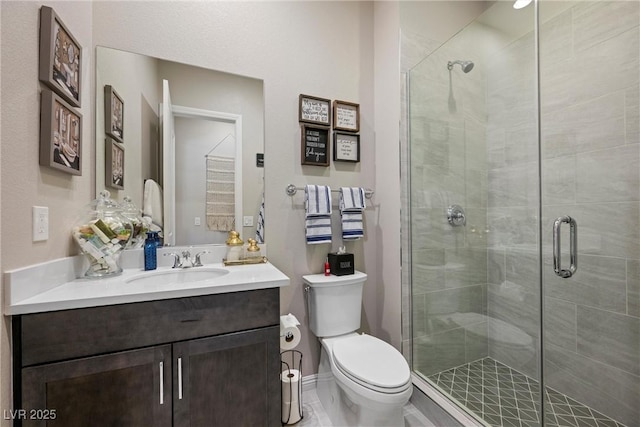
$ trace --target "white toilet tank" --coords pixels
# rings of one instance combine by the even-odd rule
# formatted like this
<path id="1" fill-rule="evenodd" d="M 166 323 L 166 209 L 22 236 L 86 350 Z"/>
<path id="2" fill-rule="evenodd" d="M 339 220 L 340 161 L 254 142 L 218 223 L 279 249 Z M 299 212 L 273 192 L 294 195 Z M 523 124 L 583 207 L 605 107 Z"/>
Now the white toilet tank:
<path id="1" fill-rule="evenodd" d="M 318 337 L 327 337 L 336 336 L 356 331 L 360 327 L 361 317 L 362 293 L 363 285 L 367 277 L 365 273 L 357 271 L 351 275 L 337 276 L 333 275 L 327 276 L 322 274 L 308 275 L 303 276 L 304 283 L 309 286 L 307 294 L 309 311 L 310 329 Z"/>

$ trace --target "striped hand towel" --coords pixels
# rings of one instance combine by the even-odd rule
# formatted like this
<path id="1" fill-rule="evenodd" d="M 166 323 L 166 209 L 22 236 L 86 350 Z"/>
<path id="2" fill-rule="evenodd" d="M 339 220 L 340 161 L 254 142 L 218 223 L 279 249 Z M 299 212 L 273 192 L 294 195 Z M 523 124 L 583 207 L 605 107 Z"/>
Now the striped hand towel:
<path id="1" fill-rule="evenodd" d="M 262 201 L 259 210 L 257 223 L 256 230 L 256 241 L 261 244 L 264 243 L 264 229 L 265 223 L 264 212 L 265 208 L 264 195 L 263 191 L 262 197 Z"/>
<path id="2" fill-rule="evenodd" d="M 331 225 L 331 215 L 332 211 L 331 202 L 331 191 L 329 186 L 306 185 L 305 188 L 305 207 L 306 211 L 305 226 L 306 244 L 314 244 L 331 243 L 332 232 Z"/>
<path id="3" fill-rule="evenodd" d="M 364 188 L 354 187 L 341 187 L 339 204 L 341 216 L 342 228 L 342 234 L 343 240 L 354 240 L 362 238 L 364 234 L 363 227 L 363 212 L 366 207 Z"/>

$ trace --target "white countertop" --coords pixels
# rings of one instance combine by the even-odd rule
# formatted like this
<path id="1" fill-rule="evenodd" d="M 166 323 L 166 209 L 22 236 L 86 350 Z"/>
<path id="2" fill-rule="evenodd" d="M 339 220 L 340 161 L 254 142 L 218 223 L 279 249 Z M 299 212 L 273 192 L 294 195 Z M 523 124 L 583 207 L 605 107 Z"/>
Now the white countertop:
<path id="1" fill-rule="evenodd" d="M 54 283 L 56 273 L 51 271 L 57 269 L 59 273 L 62 268 L 58 265 L 54 269 L 50 262 L 34 267 L 40 272 L 25 274 L 25 269 L 5 273 L 5 315 L 13 315 L 129 303 L 252 290 L 289 286 L 289 278 L 270 263 L 226 267 L 221 263 L 207 263 L 202 267 L 193 267 L 182 271 L 213 268 L 227 270 L 228 274 L 211 279 L 177 284 L 168 284 L 127 282 L 134 277 L 145 274 L 155 274 L 173 270 L 169 267 L 160 267 L 156 270 L 148 272 L 138 268 L 126 268 L 120 276 L 98 279 L 76 279 L 57 284 L 42 284 L 42 280 L 50 279 Z M 29 293 L 20 288 L 29 285 L 33 282 L 33 288 Z M 60 276 L 65 277 L 63 273 L 56 276 Z"/>

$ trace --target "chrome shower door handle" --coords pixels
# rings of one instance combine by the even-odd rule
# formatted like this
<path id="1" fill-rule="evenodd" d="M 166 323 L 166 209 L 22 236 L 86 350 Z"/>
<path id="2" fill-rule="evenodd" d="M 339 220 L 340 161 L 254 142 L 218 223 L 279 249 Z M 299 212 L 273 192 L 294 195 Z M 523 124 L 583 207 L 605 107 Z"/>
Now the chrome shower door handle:
<path id="1" fill-rule="evenodd" d="M 559 277 L 566 278 L 570 278 L 577 270 L 577 223 L 574 218 L 567 216 L 561 216 L 554 221 L 553 230 L 553 255 L 554 271 Z M 561 238 L 560 236 L 562 223 L 568 223 L 570 226 L 570 265 L 568 270 L 561 268 Z"/>

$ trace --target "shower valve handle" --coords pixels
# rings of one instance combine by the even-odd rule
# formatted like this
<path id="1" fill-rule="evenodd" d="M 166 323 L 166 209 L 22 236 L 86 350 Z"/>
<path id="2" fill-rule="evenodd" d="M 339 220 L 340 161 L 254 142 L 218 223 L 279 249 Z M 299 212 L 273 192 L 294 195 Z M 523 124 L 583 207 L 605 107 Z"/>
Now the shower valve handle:
<path id="1" fill-rule="evenodd" d="M 466 218 L 464 210 L 461 206 L 453 204 L 447 208 L 447 219 L 449 223 L 453 226 L 462 226 L 466 225 Z"/>

